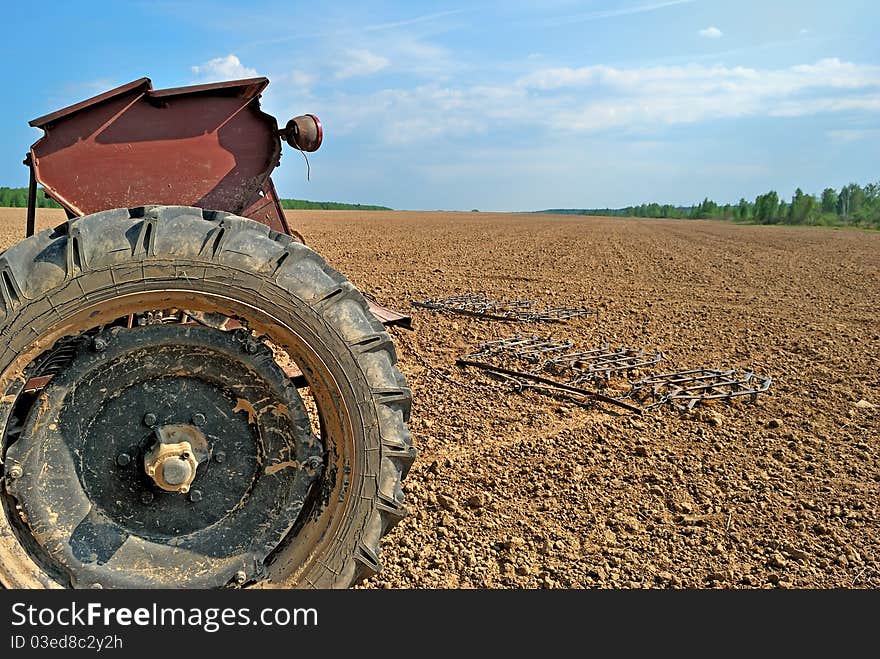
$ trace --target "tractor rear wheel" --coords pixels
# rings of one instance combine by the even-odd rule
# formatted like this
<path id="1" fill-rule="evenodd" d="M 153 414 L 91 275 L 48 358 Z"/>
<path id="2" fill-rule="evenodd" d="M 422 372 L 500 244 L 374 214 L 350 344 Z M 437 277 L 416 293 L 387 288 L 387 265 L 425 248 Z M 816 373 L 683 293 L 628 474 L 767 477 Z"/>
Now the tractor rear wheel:
<path id="1" fill-rule="evenodd" d="M 0 584 L 7 587 L 347 587 L 380 569 L 379 539 L 406 514 L 401 484 L 416 454 L 407 427 L 411 402 L 391 340 L 356 289 L 308 247 L 247 218 L 195 208 L 154 206 L 101 212 L 37 234 L 0 254 L 0 454 L 2 473 L 0 524 Z"/>

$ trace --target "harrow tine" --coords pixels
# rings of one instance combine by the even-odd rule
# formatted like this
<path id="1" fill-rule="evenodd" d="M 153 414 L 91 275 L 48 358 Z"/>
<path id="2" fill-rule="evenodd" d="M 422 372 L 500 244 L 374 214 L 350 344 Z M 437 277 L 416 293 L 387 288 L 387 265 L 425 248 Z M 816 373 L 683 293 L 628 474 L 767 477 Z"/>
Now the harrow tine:
<path id="1" fill-rule="evenodd" d="M 550 389 L 587 396 L 634 411 L 651 409 L 666 404 L 682 410 L 691 410 L 699 403 L 711 400 L 727 400 L 746 395 L 754 403 L 759 394 L 768 390 L 772 379 L 757 375 L 752 372 L 738 373 L 733 369 L 701 368 L 648 375 L 637 381 L 629 379 L 630 389 L 624 396 L 617 398 L 579 386 L 588 383 L 601 388 L 609 387 L 613 377 L 623 374 L 628 377 L 633 371 L 657 364 L 663 359 L 663 352 L 649 353 L 642 349 L 622 347 L 613 349 L 607 344 L 588 350 L 572 351 L 573 342 L 556 340 L 549 337 L 515 335 L 511 337 L 481 343 L 476 351 L 457 361 L 460 366 L 474 366 L 519 382 L 520 387 L 528 386 L 525 381 L 542 384 L 541 389 Z M 509 362 L 526 362 L 532 365 L 528 372 L 509 368 Z M 625 400 L 636 401 L 642 408 L 629 404 Z"/>
<path id="2" fill-rule="evenodd" d="M 456 360 L 456 365 L 467 367 L 474 367 L 486 371 L 523 379 L 550 386 L 559 390 L 584 396 L 626 409 L 637 414 L 642 415 L 642 409 L 629 404 L 622 400 L 594 391 L 583 389 L 532 373 L 522 372 L 487 363 L 464 358 Z"/>
<path id="3" fill-rule="evenodd" d="M 530 300 L 499 301 L 488 298 L 484 293 L 464 293 L 443 298 L 430 298 L 420 301 L 414 300 L 410 303 L 416 307 L 442 312 L 467 315 L 494 320 L 525 322 L 563 322 L 582 315 L 597 315 L 598 311 L 584 307 L 563 307 L 540 310 L 535 309 L 536 301 Z"/>
<path id="4" fill-rule="evenodd" d="M 652 398 L 664 397 L 666 401 L 676 406 L 684 405 L 685 409 L 691 409 L 700 402 L 711 400 L 729 400 L 735 397 L 748 396 L 751 402 L 756 402 L 758 394 L 768 391 L 771 381 L 769 377 L 757 376 L 751 371 L 739 376 L 734 369 L 724 370 L 703 368 L 686 371 L 672 372 L 649 376 L 637 382 L 631 382 L 633 399 L 645 399 L 639 395 L 640 391 L 650 389 Z"/>

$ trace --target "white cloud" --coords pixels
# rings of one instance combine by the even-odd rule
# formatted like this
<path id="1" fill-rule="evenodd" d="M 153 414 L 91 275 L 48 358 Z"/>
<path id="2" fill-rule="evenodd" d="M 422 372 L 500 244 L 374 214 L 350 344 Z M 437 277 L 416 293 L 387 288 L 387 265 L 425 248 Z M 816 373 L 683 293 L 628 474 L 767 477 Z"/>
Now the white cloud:
<path id="1" fill-rule="evenodd" d="M 698 33 L 701 36 L 706 38 L 715 39 L 720 38 L 723 34 L 721 30 L 714 26 L 710 26 L 706 28 L 699 30 Z"/>
<path id="2" fill-rule="evenodd" d="M 365 96 L 341 95 L 327 105 L 328 125 L 333 124 L 337 132 L 352 132 L 364 125 L 380 125 L 384 127 L 379 134 L 384 142 L 396 145 L 413 143 L 443 137 L 457 139 L 470 133 L 486 133 L 493 124 L 507 124 L 519 122 L 530 108 L 525 90 L 514 87 L 473 87 L 458 89 L 433 85 L 425 85 L 410 89 L 387 89 Z"/>
<path id="3" fill-rule="evenodd" d="M 557 68 L 537 71 L 519 80 L 518 84 L 537 93 L 549 93 L 555 97 L 565 94 L 584 95 L 583 103 L 561 102 L 554 116 L 557 124 L 575 131 L 594 131 L 612 127 L 643 128 L 655 125 L 668 125 L 744 116 L 800 116 L 848 110 L 873 110 L 880 101 L 880 66 L 854 64 L 833 58 L 777 70 L 762 70 L 753 68 L 692 65 L 687 66 L 618 68 L 599 65 L 577 68 Z"/>
<path id="4" fill-rule="evenodd" d="M 316 75 L 299 70 L 293 70 L 289 76 L 290 82 L 295 86 L 301 88 L 306 88 L 310 87 L 316 82 Z"/>
<path id="5" fill-rule="evenodd" d="M 365 49 L 359 50 L 349 50 L 345 51 L 343 59 L 335 74 L 336 79 L 344 79 L 354 77 L 373 75 L 390 65 L 390 61 L 386 58 L 380 55 L 375 54 L 370 51 Z"/>
<path id="6" fill-rule="evenodd" d="M 222 57 L 218 57 L 200 65 L 190 67 L 193 73 L 203 78 L 216 80 L 252 78 L 257 76 L 257 72 L 255 69 L 243 66 L 238 57 L 234 54 L 230 54 Z"/>
<path id="7" fill-rule="evenodd" d="M 839 143 L 850 143 L 876 139 L 880 138 L 880 128 L 869 128 L 867 129 L 840 129 L 832 130 L 827 133 L 828 137 L 834 142 Z"/>
<path id="8" fill-rule="evenodd" d="M 554 18 L 544 22 L 545 26 L 565 25 L 569 24 L 592 21 L 651 12 L 679 5 L 695 2 L 695 0 L 667 0 L 659 3 L 635 5 L 627 7 L 620 7 L 613 9 L 601 10 L 585 13 Z"/>
<path id="9" fill-rule="evenodd" d="M 758 96 L 781 96 L 811 89 L 831 88 L 854 89 L 880 86 L 880 65 L 859 65 L 834 58 L 820 60 L 814 64 L 797 65 L 784 69 L 758 69 L 747 67 L 732 67 L 697 65 L 618 68 L 602 65 L 593 65 L 577 68 L 566 67 L 541 69 L 519 79 L 516 84 L 527 88 L 548 91 L 598 86 L 621 94 L 662 95 L 724 94 Z"/>
<path id="10" fill-rule="evenodd" d="M 363 26 L 359 28 L 359 32 L 369 32 L 387 30 L 421 23 L 434 21 L 438 19 L 463 13 L 467 11 L 473 11 L 473 9 L 468 10 L 464 9 L 456 9 L 454 10 L 448 10 L 426 15 L 422 15 L 414 18 L 394 21 L 385 23 Z"/>
<path id="11" fill-rule="evenodd" d="M 388 88 L 365 94 L 338 93 L 320 100 L 328 123 L 339 133 L 358 131 L 365 126 L 384 125 L 379 138 L 395 145 L 441 139 L 457 139 L 468 134 L 501 131 L 548 135 L 597 134 L 611 130 L 648 134 L 668 126 L 745 117 L 790 117 L 843 112 L 880 112 L 880 66 L 859 64 L 826 58 L 815 63 L 775 69 L 697 65 L 644 67 L 615 67 L 600 65 L 540 69 L 505 84 L 472 86 L 436 83 L 408 88 Z"/>
<path id="12" fill-rule="evenodd" d="M 327 40 L 339 38 L 344 38 L 349 41 L 356 40 L 368 33 L 404 33 L 398 28 L 441 22 L 446 18 L 475 11 L 477 7 L 448 10 L 404 19 L 365 25 L 361 22 L 338 24 L 331 20 L 319 20 L 315 23 L 309 23 L 303 31 L 295 31 L 249 42 L 246 46 L 251 48 L 293 41 L 302 41 L 306 39 L 314 39 Z M 692 0 L 678 0 L 682 1 L 694 1 Z"/>
<path id="13" fill-rule="evenodd" d="M 777 106 L 768 111 L 768 116 L 783 117 L 792 117 L 805 116 L 832 112 L 855 111 L 880 112 L 880 93 L 869 96 L 851 98 L 847 97 L 839 98 L 819 98 L 803 100 L 797 99 L 791 99 L 780 102 Z"/>

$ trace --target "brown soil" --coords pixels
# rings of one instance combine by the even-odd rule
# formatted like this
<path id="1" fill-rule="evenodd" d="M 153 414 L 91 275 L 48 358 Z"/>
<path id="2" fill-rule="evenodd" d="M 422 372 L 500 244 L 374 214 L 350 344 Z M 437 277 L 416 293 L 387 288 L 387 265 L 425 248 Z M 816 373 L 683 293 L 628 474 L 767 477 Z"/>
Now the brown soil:
<path id="1" fill-rule="evenodd" d="M 384 571 L 366 584 L 375 587 L 879 587 L 880 578 L 880 234 L 807 228 L 734 226 L 726 223 L 463 213 L 290 212 L 292 223 L 329 262 L 385 304 L 408 311 L 410 300 L 479 290 L 497 298 L 532 298 L 541 306 L 586 305 L 602 312 L 561 325 L 517 325 L 415 311 L 415 331 L 394 330 L 402 367 L 415 396 L 411 427 L 421 453 L 405 484 L 411 514 L 383 542 Z M 453 361 L 482 341 L 518 333 L 551 333 L 586 348 L 605 342 L 664 351 L 663 369 L 705 366 L 748 368 L 773 378 L 772 388 L 756 405 L 714 405 L 709 415 L 657 410 L 639 418 L 600 407 L 587 408 L 534 393 L 514 394 L 479 372 L 458 370 Z M 23 212 L 0 210 L 0 248 L 12 243 L 22 232 Z M 42 212 L 41 227 L 59 222 L 62 214 Z"/>

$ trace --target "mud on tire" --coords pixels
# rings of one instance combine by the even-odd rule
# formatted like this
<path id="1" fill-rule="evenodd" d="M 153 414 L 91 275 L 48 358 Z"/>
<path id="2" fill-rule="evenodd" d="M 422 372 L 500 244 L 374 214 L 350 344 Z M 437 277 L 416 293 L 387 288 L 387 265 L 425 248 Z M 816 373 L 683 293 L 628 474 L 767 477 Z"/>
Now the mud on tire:
<path id="1" fill-rule="evenodd" d="M 107 211 L 74 220 L 31 237 L 0 254 L 0 427 L 5 428 L 0 456 L 6 458 L 11 415 L 34 360 L 60 339 L 134 312 L 152 308 L 193 308 L 246 320 L 248 327 L 302 359 L 296 361 L 319 402 L 325 468 L 318 493 L 310 500 L 292 529 L 268 561 L 257 587 L 347 587 L 380 570 L 379 539 L 406 514 L 401 484 L 416 454 L 407 427 L 412 397 L 396 365 L 396 354 L 389 335 L 369 311 L 361 294 L 308 247 L 259 223 L 230 214 L 187 207 L 155 206 Z M 7 490 L 9 464 L 5 464 L 0 521 L 0 584 L 7 587 L 62 587 L 72 585 L 45 563 Z"/>

